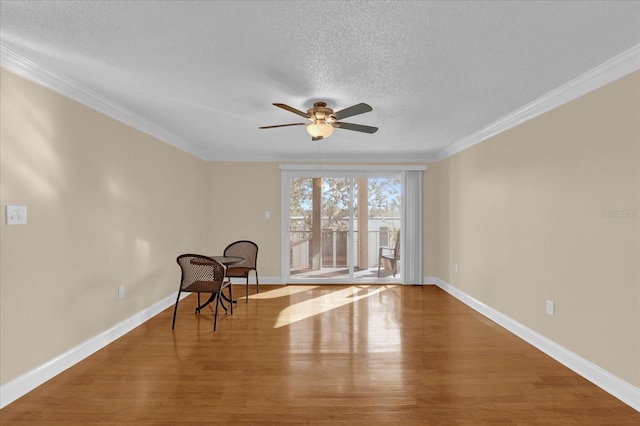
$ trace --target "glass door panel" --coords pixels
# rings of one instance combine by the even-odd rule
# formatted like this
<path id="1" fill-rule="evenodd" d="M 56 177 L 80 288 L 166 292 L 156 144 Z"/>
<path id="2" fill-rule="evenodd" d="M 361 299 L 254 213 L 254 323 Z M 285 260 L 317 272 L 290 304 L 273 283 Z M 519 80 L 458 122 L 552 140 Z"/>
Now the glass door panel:
<path id="1" fill-rule="evenodd" d="M 394 242 L 393 237 L 400 228 L 401 218 L 400 208 L 401 190 L 401 183 L 400 178 L 374 178 L 370 177 L 357 179 L 357 184 L 354 198 L 357 202 L 354 209 L 355 219 L 354 228 L 357 232 L 357 238 L 354 242 L 354 250 L 356 254 L 354 278 L 362 280 L 383 279 L 393 279 L 392 272 L 392 265 L 379 258 L 380 248 L 385 248 Z M 400 280 L 399 269 L 394 278 Z"/>
<path id="2" fill-rule="evenodd" d="M 294 177 L 289 179 L 289 227 L 290 279 L 295 280 L 333 280 L 337 282 L 350 282 L 356 280 L 368 280 L 387 279 L 391 277 L 389 264 L 382 265 L 378 274 L 379 250 L 382 243 L 389 244 L 391 234 L 400 227 L 400 178 L 308 177 Z M 399 281 L 400 277 L 397 273 L 395 279 Z"/>

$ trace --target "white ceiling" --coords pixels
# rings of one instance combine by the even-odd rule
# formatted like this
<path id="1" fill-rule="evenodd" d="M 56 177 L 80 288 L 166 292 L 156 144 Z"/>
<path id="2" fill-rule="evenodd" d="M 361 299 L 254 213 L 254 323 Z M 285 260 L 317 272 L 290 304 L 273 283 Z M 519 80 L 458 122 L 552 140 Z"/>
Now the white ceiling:
<path id="1" fill-rule="evenodd" d="M 0 1 L 0 31 L 3 66 L 19 69 L 44 83 L 191 153 L 210 160 L 285 161 L 430 161 L 485 130 L 540 98 L 631 49 L 635 53 L 640 43 L 640 1 L 447 2 L 387 1 L 332 2 L 328 1 Z M 301 122 L 303 118 L 271 105 L 278 101 L 304 111 L 321 99 L 336 111 L 364 101 L 373 107 L 373 111 L 343 121 L 380 127 L 373 135 L 338 129 L 328 139 L 312 142 L 302 126 L 260 130 L 259 126 Z"/>

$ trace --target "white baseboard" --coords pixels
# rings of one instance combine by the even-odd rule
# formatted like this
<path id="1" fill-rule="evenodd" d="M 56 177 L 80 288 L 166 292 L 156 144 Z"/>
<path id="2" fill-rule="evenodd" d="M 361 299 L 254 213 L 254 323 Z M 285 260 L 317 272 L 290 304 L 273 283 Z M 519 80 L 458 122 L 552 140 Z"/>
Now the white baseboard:
<path id="1" fill-rule="evenodd" d="M 175 304 L 176 294 L 172 294 L 158 302 L 107 330 L 24 374 L 0 386 L 0 409 L 21 397 L 52 378 L 106 346 L 161 312 Z M 281 284 L 281 277 L 267 277 L 259 276 L 260 284 L 265 285 Z M 243 280 L 234 280 L 234 284 L 241 284 Z M 191 293 L 184 293 L 181 299 L 187 296 Z M 255 280 L 250 280 L 250 284 L 254 284 Z"/>
<path id="2" fill-rule="evenodd" d="M 640 412 L 640 388 L 633 385 L 623 380 L 556 343 L 487 305 L 442 280 L 435 277 L 427 277 L 424 282 L 434 283 L 448 293 L 478 312 L 527 342 L 620 400 Z"/>
<path id="3" fill-rule="evenodd" d="M 280 276 L 275 277 L 265 276 L 259 276 L 259 285 L 281 285 L 283 284 L 282 280 Z M 255 277 L 250 273 L 249 283 L 250 285 L 255 284 Z M 247 282 L 243 279 L 234 279 L 233 282 L 235 284 L 240 284 Z"/>
<path id="4" fill-rule="evenodd" d="M 434 284 L 475 310 L 534 346 L 572 370 L 638 411 L 640 411 L 640 389 L 619 378 L 503 314 L 436 277 L 424 277 L 425 285 Z M 175 295 L 171 295 L 109 329 L 0 387 L 0 409 L 4 407 L 117 339 L 150 319 L 175 303 Z M 266 285 L 281 284 L 280 277 L 260 277 L 260 281 Z M 183 297 L 189 296 L 187 292 Z"/>
<path id="5" fill-rule="evenodd" d="M 5 384 L 0 387 L 0 409 L 11 403 L 47 381 L 111 343 L 169 307 L 175 304 L 177 293 L 165 298 L 94 337 L 58 356 Z M 181 299 L 189 295 L 191 293 L 184 293 Z"/>

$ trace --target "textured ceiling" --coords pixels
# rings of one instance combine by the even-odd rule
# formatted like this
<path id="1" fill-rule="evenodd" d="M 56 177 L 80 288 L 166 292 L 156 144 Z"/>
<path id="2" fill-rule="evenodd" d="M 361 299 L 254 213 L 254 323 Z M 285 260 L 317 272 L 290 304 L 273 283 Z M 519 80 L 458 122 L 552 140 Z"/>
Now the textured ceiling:
<path id="1" fill-rule="evenodd" d="M 0 39 L 5 57 L 11 53 L 114 106 L 157 134 L 167 142 L 208 160 L 412 161 L 434 159 L 448 147 L 640 43 L 640 1 L 523 2 L 393 2 L 193 1 L 101 1 L 0 1 Z M 305 111 L 317 100 L 325 100 L 335 111 L 363 101 L 373 107 L 373 111 L 344 121 L 380 127 L 374 135 L 339 129 L 327 140 L 312 142 L 302 126 L 260 130 L 259 126 L 301 122 L 300 117 L 270 105 L 277 101 Z"/>

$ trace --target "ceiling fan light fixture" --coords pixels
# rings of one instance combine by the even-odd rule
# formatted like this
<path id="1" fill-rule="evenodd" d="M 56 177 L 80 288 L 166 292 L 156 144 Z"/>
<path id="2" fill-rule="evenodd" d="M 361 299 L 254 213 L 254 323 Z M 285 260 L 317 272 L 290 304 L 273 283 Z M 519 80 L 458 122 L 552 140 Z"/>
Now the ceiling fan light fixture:
<path id="1" fill-rule="evenodd" d="M 327 107 L 325 102 L 315 102 L 313 107 L 308 109 L 306 113 L 288 105 L 280 103 L 274 103 L 273 105 L 305 118 L 311 122 L 310 124 L 304 123 L 296 123 L 268 126 L 261 126 L 260 129 L 266 129 L 293 126 L 306 126 L 306 130 L 313 140 L 320 140 L 332 135 L 334 128 L 373 134 L 379 129 L 375 127 L 343 122 L 342 119 L 356 115 L 372 111 L 372 107 L 364 103 L 357 104 L 334 113 L 333 109 Z"/>
<path id="2" fill-rule="evenodd" d="M 333 133 L 334 127 L 331 125 L 323 121 L 317 121 L 308 125 L 307 125 L 306 129 L 309 135 L 316 139 L 325 138 L 329 136 Z"/>

